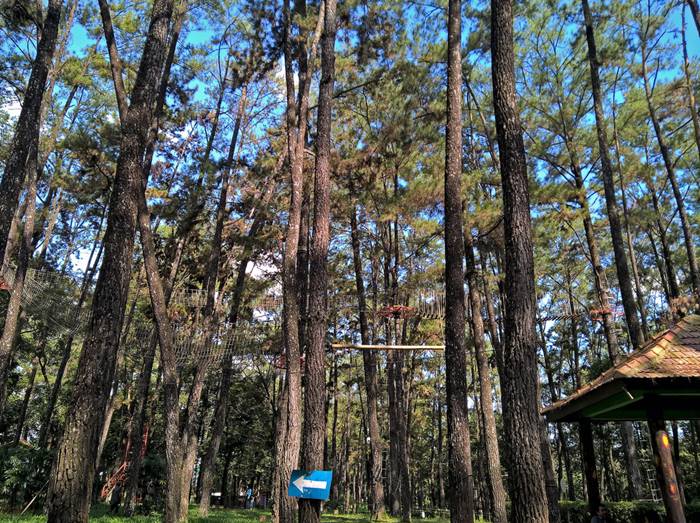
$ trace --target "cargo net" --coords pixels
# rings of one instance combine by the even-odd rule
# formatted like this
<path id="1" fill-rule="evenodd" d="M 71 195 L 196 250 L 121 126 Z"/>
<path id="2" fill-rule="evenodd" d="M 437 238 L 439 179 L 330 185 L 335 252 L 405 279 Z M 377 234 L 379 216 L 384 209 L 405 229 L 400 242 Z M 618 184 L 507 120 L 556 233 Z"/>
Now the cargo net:
<path id="1" fill-rule="evenodd" d="M 232 292 L 216 295 L 214 319 L 207 319 L 204 314 L 207 298 L 206 291 L 198 289 L 175 289 L 169 307 L 169 313 L 172 321 L 175 351 L 178 365 L 184 367 L 202 365 L 215 365 L 229 361 L 236 357 L 261 354 L 279 351 L 280 337 L 281 300 L 272 295 L 265 295 L 248 300 L 240 305 L 235 325 L 231 320 Z"/>
<path id="2" fill-rule="evenodd" d="M 77 333 L 86 323 L 87 315 L 86 307 L 79 307 L 81 294 L 81 286 L 72 278 L 66 274 L 55 272 L 29 269 L 26 274 L 22 291 L 21 305 L 25 315 L 31 323 L 42 325 L 48 330 L 47 334 L 61 335 Z M 0 279 L 0 290 L 11 291 L 14 284 L 15 270 L 10 268 Z"/>
<path id="3" fill-rule="evenodd" d="M 218 323 L 214 329 L 205 329 L 200 326 L 196 326 L 194 331 L 192 325 L 184 324 L 176 324 L 174 330 L 174 342 L 177 361 L 178 366 L 185 367 L 201 365 L 215 365 L 232 361 L 234 357 L 251 356 L 275 352 L 275 348 L 279 346 L 280 340 L 280 331 L 278 322 L 251 323 L 246 321 L 234 326 L 228 323 Z"/>

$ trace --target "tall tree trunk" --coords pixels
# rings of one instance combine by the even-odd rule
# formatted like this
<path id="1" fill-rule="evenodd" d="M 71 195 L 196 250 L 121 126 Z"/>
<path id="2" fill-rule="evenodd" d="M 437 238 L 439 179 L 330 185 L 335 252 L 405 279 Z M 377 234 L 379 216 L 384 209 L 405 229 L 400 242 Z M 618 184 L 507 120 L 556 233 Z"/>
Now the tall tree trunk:
<path id="1" fill-rule="evenodd" d="M 474 503 L 468 408 L 467 404 L 468 390 L 466 381 L 467 371 L 467 352 L 465 336 L 465 302 L 463 262 L 464 258 L 464 241 L 462 225 L 461 181 L 462 147 L 462 105 L 461 14 L 461 0 L 450 0 L 448 11 L 448 45 L 445 174 L 444 190 L 445 204 L 445 280 L 446 292 L 445 345 L 449 458 L 450 512 L 451 522 L 472 522 L 474 518 Z"/>
<path id="2" fill-rule="evenodd" d="M 287 400 L 287 424 L 283 456 L 277 459 L 276 467 L 280 467 L 280 486 L 286 489 L 293 469 L 298 465 L 301 442 L 301 407 L 302 403 L 299 322 L 300 316 L 299 312 L 297 270 L 299 239 L 304 180 L 303 171 L 304 165 L 310 83 L 307 50 L 305 40 L 294 46 L 292 30 L 292 14 L 289 0 L 284 0 L 283 10 L 284 18 L 284 42 L 286 101 L 287 151 L 290 164 L 291 189 L 282 272 L 283 308 L 283 332 L 285 341 Z M 297 507 L 296 501 L 291 498 L 282 489 L 279 515 L 281 523 L 290 523 L 294 520 Z M 298 104 L 295 98 L 295 76 L 293 68 L 293 48 L 298 50 L 300 71 L 298 76 L 299 90 Z M 315 44 L 320 36 L 322 23 L 321 8 L 311 51 L 312 66 L 316 50 Z M 303 16 L 306 11 L 305 0 L 296 0 L 295 12 Z"/>
<path id="3" fill-rule="evenodd" d="M 437 399 L 437 445 L 438 475 L 437 479 L 438 487 L 438 506 L 442 509 L 446 506 L 445 493 L 444 468 L 444 458 L 443 445 L 444 441 L 443 430 L 443 419 L 442 415 L 443 411 L 443 404 L 441 401 L 439 392 L 438 390 Z"/>
<path id="4" fill-rule="evenodd" d="M 141 61 L 135 82 L 129 111 L 123 125 L 119 156 L 104 242 L 105 255 L 94 294 L 90 324 L 79 362 L 72 400 L 64 434 L 53 464 L 47 498 L 48 521 L 53 522 L 74 522 L 87 521 L 90 504 L 100 422 L 113 380 L 117 350 L 130 278 L 139 192 L 143 190 L 141 163 L 153 114 L 167 48 L 168 31 L 174 0 L 155 0 L 152 10 L 152 17 Z"/>
<path id="5" fill-rule="evenodd" d="M 553 467 L 549 439 L 547 431 L 546 422 L 543 416 L 539 416 L 540 444 L 543 466 L 545 477 L 545 484 L 548 506 L 548 515 L 550 523 L 560 523 L 560 511 L 559 502 L 560 494 Z"/>
<path id="6" fill-rule="evenodd" d="M 382 480 L 382 444 L 378 416 L 378 394 L 377 359 L 375 351 L 362 351 L 367 402 L 367 413 L 370 444 L 369 463 L 369 508 L 373 519 L 380 519 L 384 513 L 384 494 Z M 362 344 L 370 344 L 370 337 L 367 313 L 367 307 L 363 277 L 360 238 L 356 207 L 354 204 L 350 218 L 353 261 L 357 297 L 361 340 Z"/>
<path id="7" fill-rule="evenodd" d="M 566 474 L 567 486 L 567 499 L 572 501 L 576 499 L 575 492 L 573 472 L 571 464 L 571 457 L 569 452 L 568 439 L 564 433 L 562 423 L 557 422 L 556 427 Z M 552 367 L 550 356 L 545 343 L 543 341 L 542 346 L 545 373 L 547 378 L 547 383 L 552 403 L 558 402 L 559 396 L 556 389 L 554 374 Z M 541 339 L 545 338 L 541 327 Z"/>
<path id="8" fill-rule="evenodd" d="M 129 463 L 125 487 L 124 506 L 124 514 L 131 517 L 134 512 L 138 495 L 138 486 L 140 477 L 142 454 L 144 450 L 144 427 L 146 427 L 147 408 L 150 393 L 153 367 L 157 348 L 157 335 L 153 332 L 147 351 L 144 355 L 144 359 L 137 387 L 131 431 L 131 446 L 128 458 Z M 166 301 L 170 298 L 166 289 Z"/>
<path id="9" fill-rule="evenodd" d="M 591 11 L 587 0 L 582 0 L 582 4 L 588 49 L 588 57 L 591 74 L 591 87 L 593 97 L 597 136 L 601 163 L 601 177 L 603 181 L 607 210 L 613 246 L 615 261 L 626 320 L 632 346 L 635 350 L 641 347 L 643 339 L 637 311 L 636 303 L 632 287 L 627 256 L 625 249 L 619 210 L 616 198 L 612 165 L 609 154 L 610 149 L 607 136 L 603 107 L 603 98 L 599 75 L 599 66 Z"/>
<path id="10" fill-rule="evenodd" d="M 284 383 L 279 395 L 277 405 L 277 415 L 275 427 L 275 463 L 279 463 L 283 459 L 285 451 L 284 447 L 285 443 L 285 436 L 287 425 L 287 412 L 288 404 L 286 383 Z M 272 523 L 279 523 L 282 502 L 282 498 L 285 494 L 286 486 L 281 483 L 281 476 L 282 472 L 281 467 L 275 466 L 273 470 L 271 496 L 272 505 L 271 510 L 271 519 Z"/>
<path id="11" fill-rule="evenodd" d="M 526 160 L 515 89 L 513 27 L 513 0 L 491 0 L 491 41 L 493 96 L 499 147 L 503 195 L 505 250 L 505 335 L 502 378 L 504 429 L 512 507 L 511 520 L 518 523 L 548 522 L 548 510 L 541 450 L 535 442 L 540 442 L 538 388 L 536 351 L 537 343 L 534 325 L 536 310 L 532 233 Z"/>
<path id="12" fill-rule="evenodd" d="M 41 122 L 40 115 L 48 76 L 53 60 L 57 43 L 62 4 L 62 0 L 49 0 L 48 7 L 43 23 L 36 56 L 25 92 L 23 103 L 17 122 L 8 157 L 4 167 L 4 173 L 0 186 L 0 255 L 4 255 L 11 226 L 25 180 L 28 174 L 28 167 L 36 168 L 37 162 L 35 157 L 38 153 L 38 146 Z"/>
<path id="13" fill-rule="evenodd" d="M 332 102 L 335 71 L 336 0 L 325 0 L 322 6 L 324 10 L 324 26 L 321 41 L 321 73 L 317 122 L 313 233 L 310 252 L 310 274 L 314 274 L 310 282 L 309 320 L 309 344 L 306 355 L 305 366 L 304 425 L 302 462 L 306 471 L 323 468 L 324 445 L 326 429 L 325 400 L 326 389 L 325 356 L 325 343 L 328 326 L 327 293 L 328 280 L 327 259 L 330 236 L 331 142 L 332 120 Z M 299 505 L 301 522 L 315 523 L 320 521 L 321 501 L 302 499 Z"/>
<path id="14" fill-rule="evenodd" d="M 695 294 L 700 296 L 700 272 L 695 251 L 695 245 L 691 226 L 686 207 L 685 200 L 680 188 L 671 154 L 653 103 L 653 93 L 648 79 L 647 60 L 647 47 L 646 40 L 643 36 L 641 43 L 642 67 L 642 74 L 648 110 L 656 136 L 668 179 L 671 185 L 681 223 L 681 227 L 685 244 L 692 287 Z"/>
<path id="15" fill-rule="evenodd" d="M 479 394 L 482 417 L 483 435 L 492 519 L 493 523 L 506 523 L 507 519 L 505 490 L 503 486 L 495 416 L 495 410 L 492 397 L 493 392 L 488 358 L 485 352 L 484 327 L 481 311 L 481 299 L 471 231 L 467 230 L 465 236 L 466 277 L 469 288 L 469 301 L 471 309 L 470 320 L 479 381 Z"/>
<path id="16" fill-rule="evenodd" d="M 663 289 L 667 304 L 670 310 L 672 301 L 671 298 L 671 294 L 664 262 L 659 254 L 655 239 L 652 233 L 651 227 L 646 227 L 645 232 L 647 237 L 653 254 L 655 263 L 659 273 L 659 277 Z"/>
<path id="17" fill-rule="evenodd" d="M 638 310 L 640 315 L 642 332 L 644 339 L 649 338 L 649 329 L 647 319 L 647 315 L 641 285 L 638 265 L 633 243 L 630 224 L 625 183 L 625 177 L 623 172 L 617 124 L 617 116 L 616 103 L 613 102 L 612 112 L 613 132 L 617 168 L 619 177 L 621 199 L 622 205 L 625 236 L 629 253 L 636 294 Z M 616 93 L 616 84 L 613 93 L 614 97 Z"/>

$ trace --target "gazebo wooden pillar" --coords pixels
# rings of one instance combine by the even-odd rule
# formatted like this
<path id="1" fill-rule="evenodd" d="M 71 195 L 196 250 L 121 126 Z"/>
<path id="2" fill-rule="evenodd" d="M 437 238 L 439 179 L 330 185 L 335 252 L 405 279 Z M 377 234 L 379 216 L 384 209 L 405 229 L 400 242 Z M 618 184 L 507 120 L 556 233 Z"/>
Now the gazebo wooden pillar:
<path id="1" fill-rule="evenodd" d="M 676 474 L 676 469 L 671 448 L 670 439 L 666 429 L 666 423 L 662 418 L 663 414 L 661 408 L 655 408 L 656 398 L 652 398 L 651 404 L 649 409 L 648 422 L 651 438 L 651 444 L 654 456 L 657 481 L 662 494 L 669 521 L 686 523 L 684 509 Z"/>
<path id="2" fill-rule="evenodd" d="M 669 435 L 666 431 L 666 420 L 700 420 L 700 316 L 690 314 L 625 359 L 567 397 L 544 409 L 543 413 L 550 422 L 574 421 L 579 423 L 587 489 L 589 493 L 589 506 L 593 512 L 600 503 L 591 426 L 592 422 L 625 421 L 646 421 L 649 427 L 657 477 L 667 515 L 667 521 L 674 523 L 686 523 Z"/>

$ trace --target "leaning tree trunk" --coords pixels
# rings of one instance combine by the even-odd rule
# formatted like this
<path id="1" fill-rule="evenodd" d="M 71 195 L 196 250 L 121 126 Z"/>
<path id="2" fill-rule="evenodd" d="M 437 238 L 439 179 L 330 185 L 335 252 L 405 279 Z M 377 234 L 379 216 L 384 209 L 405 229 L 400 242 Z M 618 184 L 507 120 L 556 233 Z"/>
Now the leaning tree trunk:
<path id="1" fill-rule="evenodd" d="M 683 66 L 688 105 L 693 125 L 693 129 L 698 155 L 700 155 L 700 118 L 698 114 L 693 84 L 690 72 L 690 65 L 688 53 L 686 33 L 685 14 L 685 10 L 683 7 L 682 14 L 681 32 L 683 53 Z"/>
<path id="2" fill-rule="evenodd" d="M 228 361 L 224 364 L 212 426 L 210 431 L 211 435 L 208 448 L 201 464 L 201 498 L 199 508 L 200 515 L 206 517 L 209 511 L 211 491 L 213 484 L 216 461 L 225 426 L 228 409 L 230 388 L 233 374 L 232 362 Z M 248 241 L 246 245 L 238 267 L 230 311 L 229 322 L 233 330 L 237 327 L 239 311 L 245 286 L 246 270 L 253 254 L 249 241 L 256 237 L 264 222 L 264 210 L 260 209 L 257 213 L 247 235 Z M 273 193 L 270 189 L 266 194 L 264 199 L 265 203 Z"/>
<path id="3" fill-rule="evenodd" d="M 31 156 L 36 156 L 40 131 L 40 115 L 48 76 L 56 49 L 61 12 L 62 0 L 49 0 L 46 15 L 42 27 L 40 40 L 37 47 L 37 53 L 26 89 L 21 111 L 18 118 L 8 157 L 4 167 L 4 172 L 0 186 L 0 256 L 4 256 L 10 229 L 24 183 L 28 172 L 27 168 L 30 164 L 36 170 L 36 160 L 31 162 Z"/>
<path id="4" fill-rule="evenodd" d="M 32 369 L 29 376 L 29 382 L 25 392 L 18 422 L 14 442 L 14 446 L 19 445 L 20 441 L 23 437 L 26 438 L 26 433 L 24 429 L 28 409 L 32 393 L 34 389 L 36 375 L 39 363 L 37 355 L 32 359 Z"/>
<path id="5" fill-rule="evenodd" d="M 646 42 L 642 40 L 641 48 L 642 62 L 642 74 L 648 110 L 666 171 L 668 179 L 671 185 L 681 223 L 681 227 L 688 260 L 688 265 L 693 292 L 700 297 L 700 272 L 695 251 L 696 246 L 694 240 L 684 198 L 677 177 L 673 160 L 654 106 L 651 87 L 648 79 L 647 64 L 647 49 Z"/>
<path id="6" fill-rule="evenodd" d="M 330 236 L 331 143 L 332 117 L 331 113 L 335 70 L 336 0 L 325 0 L 322 6 L 324 10 L 324 25 L 321 43 L 321 72 L 317 124 L 317 144 L 315 174 L 313 234 L 310 253 L 310 274 L 314 274 L 310 282 L 309 321 L 309 346 L 306 354 L 305 369 L 304 422 L 302 462 L 306 471 L 323 468 L 324 445 L 326 429 L 325 400 L 325 346 L 328 318 L 327 301 L 326 297 L 328 284 L 327 259 Z M 299 504 L 301 521 L 308 523 L 320 522 L 321 501 L 302 499 Z"/>
<path id="7" fill-rule="evenodd" d="M 583 212 L 583 225 L 591 262 L 598 305 L 602 313 L 602 321 L 607 350 L 611 366 L 616 363 L 620 352 L 618 339 L 615 329 L 613 313 L 610 307 L 610 290 L 605 270 L 602 264 L 587 197 L 585 191 L 584 180 L 575 146 L 567 136 L 566 140 L 576 188 L 578 192 L 578 202 Z M 641 476 L 631 422 L 623 422 L 623 447 L 630 488 L 630 495 L 634 500 L 642 496 Z M 572 344 L 577 345 L 577 337 L 572 335 Z M 573 314 L 573 298 L 570 294 L 570 306 Z M 572 328 L 575 329 L 575 317 L 572 321 Z"/>
<path id="8" fill-rule="evenodd" d="M 537 361 L 536 357 L 537 343 L 534 325 L 536 310 L 532 232 L 526 160 L 515 89 L 513 26 L 513 0 L 491 0 L 491 41 L 493 96 L 500 156 L 503 197 L 505 247 L 505 334 L 502 376 L 503 416 L 512 509 L 511 522 L 548 522 L 548 509 L 541 450 L 538 444 L 540 440 Z"/>
<path id="9" fill-rule="evenodd" d="M 691 10 L 698 34 L 700 34 L 700 9 L 698 6 L 697 0 L 686 0 L 687 3 Z"/>
<path id="10" fill-rule="evenodd" d="M 7 376 L 14 352 L 20 318 L 22 297 L 32 252 L 32 237 L 36 207 L 37 182 L 36 177 L 36 159 L 38 140 L 30 147 L 33 151 L 28 165 L 29 169 L 29 185 L 26 196 L 28 204 L 25 213 L 25 221 L 22 240 L 10 298 L 4 323 L 0 344 L 0 414 L 4 411 L 5 390 L 7 386 Z"/>
<path id="11" fill-rule="evenodd" d="M 603 98 L 599 75 L 599 66 L 591 11 L 587 0 L 582 0 L 582 4 L 588 49 L 588 57 L 591 73 L 591 84 L 601 167 L 601 176 L 603 183 L 609 223 L 618 278 L 631 344 L 634 349 L 639 349 L 644 341 L 637 311 L 636 301 L 632 287 L 628 260 L 625 248 L 619 209 L 616 198 L 612 165 L 609 154 L 609 146 L 603 109 Z"/>
<path id="12" fill-rule="evenodd" d="M 486 463 L 492 519 L 493 523 L 507 523 L 505 490 L 503 486 L 494 406 L 492 396 L 493 392 L 488 358 L 485 351 L 484 326 L 481 311 L 481 299 L 471 233 L 467 230 L 465 234 L 465 246 L 466 276 L 469 288 L 468 296 L 471 309 L 470 321 L 479 381 L 479 389 Z"/>
<path id="13" fill-rule="evenodd" d="M 91 318 L 77 370 L 71 404 L 64 433 L 53 464 L 47 497 L 48 521 L 53 522 L 74 522 L 87 521 L 89 511 L 101 417 L 107 401 L 115 370 L 116 357 L 130 278 L 139 191 L 143 191 L 141 162 L 145 149 L 167 47 L 168 31 L 174 0 L 155 0 L 152 10 L 152 17 L 141 61 L 135 82 L 129 111 L 122 127 L 121 143 L 104 242 L 104 259 L 94 294 Z"/>
<path id="14" fill-rule="evenodd" d="M 461 82 L 461 0 L 450 0 L 448 14 L 448 45 L 445 174 L 444 190 L 445 200 L 445 282 L 446 290 L 445 345 L 449 458 L 449 497 L 451 522 L 471 523 L 474 518 L 474 503 L 472 469 L 470 447 L 469 418 L 467 403 L 467 353 L 465 335 L 465 301 L 463 264 L 464 254 L 461 190 L 462 135 L 461 110 L 462 99 Z"/>

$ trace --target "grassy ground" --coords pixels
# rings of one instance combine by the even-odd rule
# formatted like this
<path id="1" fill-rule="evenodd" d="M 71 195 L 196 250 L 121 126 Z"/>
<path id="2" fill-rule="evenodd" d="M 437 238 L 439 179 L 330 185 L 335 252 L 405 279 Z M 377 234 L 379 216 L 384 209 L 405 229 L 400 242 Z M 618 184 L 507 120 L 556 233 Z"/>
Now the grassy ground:
<path id="1" fill-rule="evenodd" d="M 210 516 L 206 519 L 198 516 L 196 508 L 192 508 L 190 512 L 189 523 L 259 523 L 263 516 L 269 523 L 269 512 L 258 510 L 223 510 L 215 509 L 210 512 Z M 109 514 L 106 506 L 100 505 L 93 508 L 90 521 L 98 523 L 124 523 L 128 522 L 139 523 L 156 523 L 162 521 L 160 513 L 147 516 L 136 516 L 132 518 L 127 518 Z M 46 518 L 42 515 L 38 514 L 20 516 L 0 513 L 0 523 L 43 523 Z M 369 521 L 368 515 L 337 515 L 327 514 L 322 517 L 323 523 L 360 523 Z M 417 521 L 428 523 L 447 523 L 445 519 L 426 519 Z M 389 523 L 396 520 L 387 518 L 385 522 Z"/>

